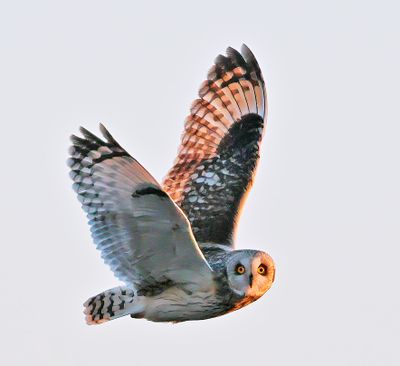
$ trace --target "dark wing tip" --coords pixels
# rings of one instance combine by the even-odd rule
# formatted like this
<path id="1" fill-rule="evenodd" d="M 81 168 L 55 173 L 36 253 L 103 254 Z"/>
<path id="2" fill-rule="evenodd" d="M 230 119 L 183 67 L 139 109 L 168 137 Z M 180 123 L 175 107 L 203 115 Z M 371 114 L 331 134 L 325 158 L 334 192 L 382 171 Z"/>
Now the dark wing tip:
<path id="1" fill-rule="evenodd" d="M 122 147 L 119 144 L 110 133 L 102 123 L 99 123 L 99 127 L 102 134 L 110 144 L 112 144 L 118 147 Z"/>
<path id="2" fill-rule="evenodd" d="M 78 137 L 73 134 L 71 134 L 69 138 L 71 142 L 75 142 L 73 141 Z"/>
<path id="3" fill-rule="evenodd" d="M 246 68 L 246 62 L 242 55 L 235 49 L 231 47 L 229 47 L 226 49 L 226 53 L 229 58 L 232 59 L 233 63 L 241 67 Z"/>
<path id="4" fill-rule="evenodd" d="M 242 44 L 240 52 L 231 46 L 226 49 L 226 56 L 221 54 L 216 57 L 212 66 L 209 71 L 207 75 L 208 80 L 213 80 L 220 77 L 225 71 L 230 70 L 234 68 L 234 66 L 239 66 L 250 72 L 254 72 L 258 80 L 262 83 L 264 83 L 262 73 L 256 58 L 253 53 L 250 49 L 246 44 Z"/>
<path id="5" fill-rule="evenodd" d="M 243 56 L 246 61 L 254 70 L 256 74 L 258 79 L 263 83 L 264 83 L 264 79 L 263 78 L 262 73 L 257 60 L 253 53 L 250 49 L 246 44 L 242 44 L 241 48 L 241 52 Z"/>
<path id="6" fill-rule="evenodd" d="M 103 141 L 95 135 L 85 128 L 81 126 L 79 129 L 82 134 L 88 141 L 96 143 L 101 145 L 104 144 L 104 141 Z"/>
<path id="7" fill-rule="evenodd" d="M 70 137 L 72 144 L 70 151 L 76 151 L 76 149 L 80 150 L 84 149 L 86 152 L 92 150 L 97 150 L 101 146 L 107 146 L 112 149 L 116 149 L 116 151 L 125 151 L 119 144 L 112 136 L 106 128 L 100 122 L 100 130 L 106 141 L 100 138 L 85 128 L 81 126 L 79 129 L 80 133 L 84 136 L 80 137 L 73 134 Z"/>
<path id="8" fill-rule="evenodd" d="M 73 134 L 70 137 L 70 139 L 74 146 L 85 146 L 87 142 L 87 140 L 77 136 Z"/>
<path id="9" fill-rule="evenodd" d="M 253 53 L 248 46 L 244 43 L 241 46 L 241 52 L 248 60 L 253 59 L 255 60 L 255 57 Z"/>

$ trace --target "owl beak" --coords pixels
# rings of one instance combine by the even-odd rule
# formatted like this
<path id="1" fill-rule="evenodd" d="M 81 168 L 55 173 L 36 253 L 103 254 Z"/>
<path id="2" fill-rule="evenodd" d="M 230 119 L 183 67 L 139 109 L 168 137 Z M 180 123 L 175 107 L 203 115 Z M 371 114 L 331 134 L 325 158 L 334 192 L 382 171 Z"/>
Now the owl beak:
<path id="1" fill-rule="evenodd" d="M 253 274 L 250 274 L 249 279 L 249 283 L 250 289 L 252 287 L 253 279 Z"/>

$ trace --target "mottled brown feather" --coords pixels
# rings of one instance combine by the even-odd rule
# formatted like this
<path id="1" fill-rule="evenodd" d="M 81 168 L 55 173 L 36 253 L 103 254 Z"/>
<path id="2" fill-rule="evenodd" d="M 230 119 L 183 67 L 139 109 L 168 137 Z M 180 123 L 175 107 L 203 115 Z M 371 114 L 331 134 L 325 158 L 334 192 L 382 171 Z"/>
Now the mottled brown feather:
<path id="1" fill-rule="evenodd" d="M 176 160 L 164 180 L 163 188 L 187 215 L 196 239 L 200 242 L 212 242 L 232 245 L 235 222 L 247 191 L 250 187 L 259 156 L 259 145 L 261 141 L 266 113 L 266 95 L 264 81 L 256 59 L 249 49 L 243 44 L 241 53 L 231 48 L 227 48 L 227 56 L 219 55 L 210 70 L 207 79 L 200 85 L 199 98 L 194 101 L 190 109 L 190 114 L 186 119 L 181 142 Z"/>

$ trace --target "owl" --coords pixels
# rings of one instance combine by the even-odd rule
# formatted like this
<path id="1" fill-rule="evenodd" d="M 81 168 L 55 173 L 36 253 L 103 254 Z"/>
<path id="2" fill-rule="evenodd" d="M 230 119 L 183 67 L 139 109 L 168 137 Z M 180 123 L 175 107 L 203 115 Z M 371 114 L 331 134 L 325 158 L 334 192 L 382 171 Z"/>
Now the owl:
<path id="1" fill-rule="evenodd" d="M 199 91 L 199 98 L 194 101 L 184 125 L 184 130 L 176 160 L 161 184 L 117 142 L 104 126 L 100 123 L 101 139 L 81 126 L 82 137 L 71 136 L 72 144 L 68 161 L 74 190 L 87 216 L 93 240 L 99 250 L 104 261 L 125 285 L 110 289 L 88 299 L 83 305 L 87 324 L 98 324 L 127 315 L 157 322 L 179 322 L 212 318 L 237 310 L 261 297 L 273 284 L 276 268 L 271 257 L 261 250 L 235 250 L 235 232 L 242 205 L 251 186 L 259 157 L 259 151 L 266 119 L 266 91 L 261 71 L 255 57 L 247 46 L 243 45 L 240 52 L 229 47 L 225 54 L 217 57 Z"/>

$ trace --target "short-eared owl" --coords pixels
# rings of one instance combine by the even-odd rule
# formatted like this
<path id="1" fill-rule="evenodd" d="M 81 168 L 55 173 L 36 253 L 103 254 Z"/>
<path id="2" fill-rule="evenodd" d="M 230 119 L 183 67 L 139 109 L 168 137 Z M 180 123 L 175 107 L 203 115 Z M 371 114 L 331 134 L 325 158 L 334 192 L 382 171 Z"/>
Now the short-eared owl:
<path id="1" fill-rule="evenodd" d="M 268 254 L 255 250 L 234 250 L 234 236 L 239 212 L 252 182 L 259 157 L 259 148 L 266 119 L 266 94 L 262 74 L 253 53 L 244 44 L 240 52 L 228 47 L 226 56 L 219 55 L 200 88 L 199 97 L 192 105 L 185 123 L 181 144 L 174 164 L 161 184 L 113 138 L 103 125 L 99 126 L 104 139 L 99 138 L 84 128 L 79 129 L 84 137 L 73 136 L 68 163 L 74 188 L 88 218 L 93 239 L 105 262 L 126 286 L 113 288 L 89 299 L 84 304 L 88 324 L 97 324 L 126 315 L 161 322 L 177 322 L 211 318 L 236 310 L 258 299 L 272 286 L 275 272 L 274 262 Z"/>

